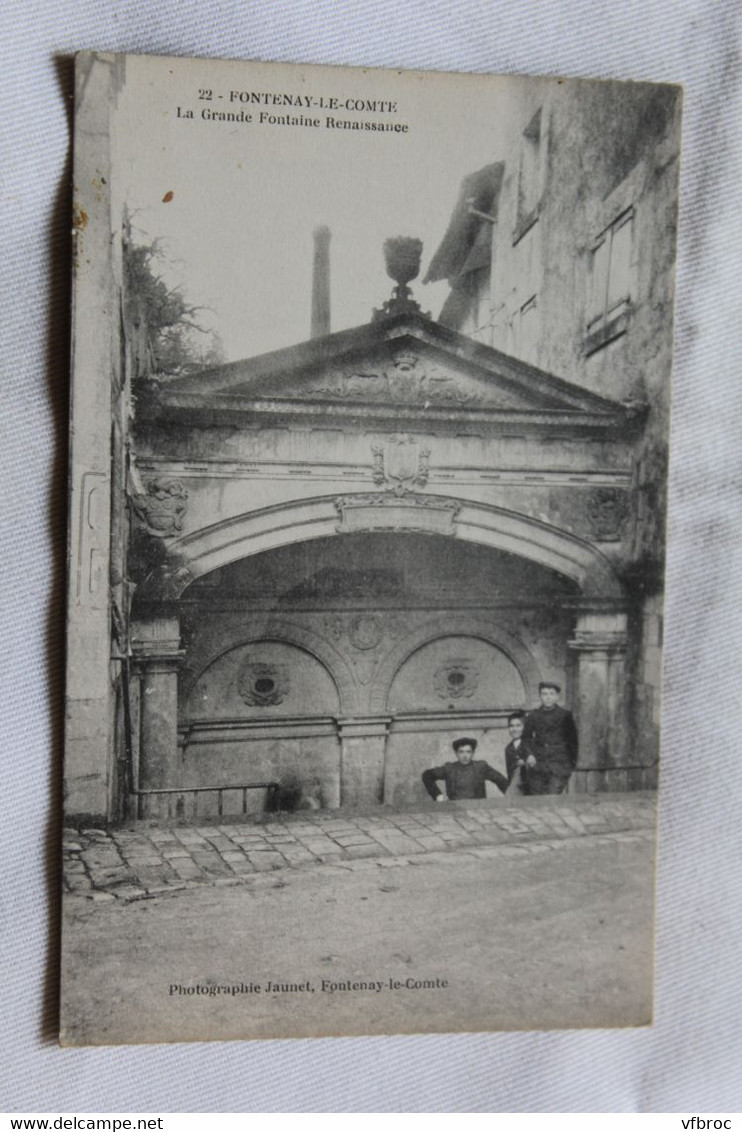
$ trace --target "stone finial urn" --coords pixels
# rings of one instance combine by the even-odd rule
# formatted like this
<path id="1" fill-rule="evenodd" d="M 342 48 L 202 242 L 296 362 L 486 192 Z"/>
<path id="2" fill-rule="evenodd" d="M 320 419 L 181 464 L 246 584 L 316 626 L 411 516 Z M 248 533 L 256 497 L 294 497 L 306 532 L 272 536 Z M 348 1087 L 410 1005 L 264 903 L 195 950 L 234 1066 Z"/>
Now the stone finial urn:
<path id="1" fill-rule="evenodd" d="M 385 240 L 383 247 L 387 273 L 399 286 L 404 287 L 419 274 L 421 257 L 423 245 L 419 238 L 398 236 Z"/>
<path id="2" fill-rule="evenodd" d="M 398 236 L 385 240 L 383 247 L 387 274 L 395 281 L 396 285 L 393 289 L 391 298 L 379 309 L 374 311 L 373 321 L 401 314 L 421 313 L 419 304 L 413 299 L 408 283 L 419 275 L 423 244 L 420 239 L 413 237 Z"/>

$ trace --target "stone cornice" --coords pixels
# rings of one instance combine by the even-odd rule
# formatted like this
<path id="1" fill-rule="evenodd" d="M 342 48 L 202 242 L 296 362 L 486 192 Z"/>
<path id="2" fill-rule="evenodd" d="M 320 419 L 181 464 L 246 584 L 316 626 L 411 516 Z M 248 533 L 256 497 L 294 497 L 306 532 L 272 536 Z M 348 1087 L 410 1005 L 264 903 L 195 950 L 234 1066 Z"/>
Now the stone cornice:
<path id="1" fill-rule="evenodd" d="M 320 421 L 340 425 L 345 429 L 365 433 L 376 427 L 383 429 L 431 430 L 442 434 L 468 432 L 493 436 L 507 435 L 516 432 L 525 435 L 540 435 L 557 432 L 567 437 L 596 435 L 629 439 L 640 432 L 644 422 L 644 413 L 617 408 L 605 411 L 566 409 L 505 410 L 494 408 L 465 408 L 431 407 L 424 409 L 415 405 L 396 404 L 392 405 L 270 399 L 239 399 L 217 395 L 207 400 L 195 394 L 183 394 L 163 402 L 159 398 L 147 402 L 148 420 L 216 427 L 255 426 L 318 427 Z"/>

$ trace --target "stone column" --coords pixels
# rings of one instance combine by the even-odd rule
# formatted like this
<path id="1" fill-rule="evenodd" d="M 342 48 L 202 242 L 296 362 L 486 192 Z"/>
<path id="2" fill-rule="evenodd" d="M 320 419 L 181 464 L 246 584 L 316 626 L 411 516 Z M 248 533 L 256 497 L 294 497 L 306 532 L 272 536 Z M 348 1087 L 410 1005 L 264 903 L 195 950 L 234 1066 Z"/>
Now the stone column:
<path id="1" fill-rule="evenodd" d="M 626 773 L 627 753 L 627 706 L 626 683 L 627 619 L 624 612 L 585 610 L 578 613 L 573 637 L 568 646 L 576 653 L 577 665 L 576 680 L 578 701 L 574 705 L 579 734 L 580 750 L 577 769 L 571 780 L 570 789 L 575 792 L 626 788 Z"/>
<path id="2" fill-rule="evenodd" d="M 359 806 L 380 804 L 383 800 L 386 740 L 391 720 L 387 715 L 349 719 L 338 720 L 341 749 L 340 806 Z"/>
<path id="3" fill-rule="evenodd" d="M 180 647 L 180 635 L 177 615 L 170 612 L 138 621 L 133 626 L 132 643 L 135 661 L 140 675 L 140 733 L 138 786 L 140 790 L 171 788 L 179 785 L 180 764 L 178 742 L 178 672 L 184 654 Z"/>

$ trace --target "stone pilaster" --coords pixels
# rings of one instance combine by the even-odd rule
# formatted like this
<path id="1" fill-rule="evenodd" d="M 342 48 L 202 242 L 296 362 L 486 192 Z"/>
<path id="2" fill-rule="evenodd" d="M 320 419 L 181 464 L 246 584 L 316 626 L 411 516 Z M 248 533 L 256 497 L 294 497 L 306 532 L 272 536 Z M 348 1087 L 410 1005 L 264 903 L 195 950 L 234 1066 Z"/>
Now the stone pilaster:
<path id="1" fill-rule="evenodd" d="M 169 613 L 138 621 L 134 626 L 132 645 L 136 665 L 140 675 L 140 732 L 138 786 L 141 790 L 170 788 L 179 785 L 180 764 L 178 742 L 178 672 L 184 655 L 180 645 L 180 635 L 177 615 Z"/>
<path id="2" fill-rule="evenodd" d="M 391 719 L 387 715 L 338 720 L 341 745 L 341 771 L 340 802 L 342 806 L 376 805 L 383 801 L 383 794 L 386 742 Z"/>
<path id="3" fill-rule="evenodd" d="M 577 697 L 574 706 L 579 731 L 580 751 L 577 770 L 573 778 L 572 789 L 579 791 L 598 789 L 625 788 L 620 769 L 627 767 L 627 706 L 626 683 L 627 618 L 624 612 L 584 610 L 578 613 L 574 633 L 569 645 L 577 659 L 576 684 Z"/>

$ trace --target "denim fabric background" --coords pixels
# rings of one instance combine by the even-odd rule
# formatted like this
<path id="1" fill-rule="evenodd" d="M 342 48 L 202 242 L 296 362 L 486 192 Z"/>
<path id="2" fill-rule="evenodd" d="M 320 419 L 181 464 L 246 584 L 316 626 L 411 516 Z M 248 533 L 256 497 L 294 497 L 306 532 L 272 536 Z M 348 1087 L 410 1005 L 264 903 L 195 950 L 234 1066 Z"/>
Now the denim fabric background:
<path id="1" fill-rule="evenodd" d="M 15 1111 L 411 1111 L 739 1111 L 742 1107 L 741 846 L 739 604 L 742 547 L 740 516 L 740 177 L 739 6 L 732 0 L 546 0 L 540 4 L 515 0 L 259 0 L 210 4 L 194 0 L 80 0 L 75 4 L 13 0 L 5 6 L 0 108 L 2 203 L 2 552 L 2 757 L 2 998 L 0 1109 Z M 647 1031 L 413 1037 L 59 1051 L 56 1045 L 57 845 L 62 725 L 69 289 L 71 53 L 83 49 L 495 72 L 541 73 L 683 82 L 686 88 L 672 436 L 670 544 L 657 950 L 656 1023 Z"/>

